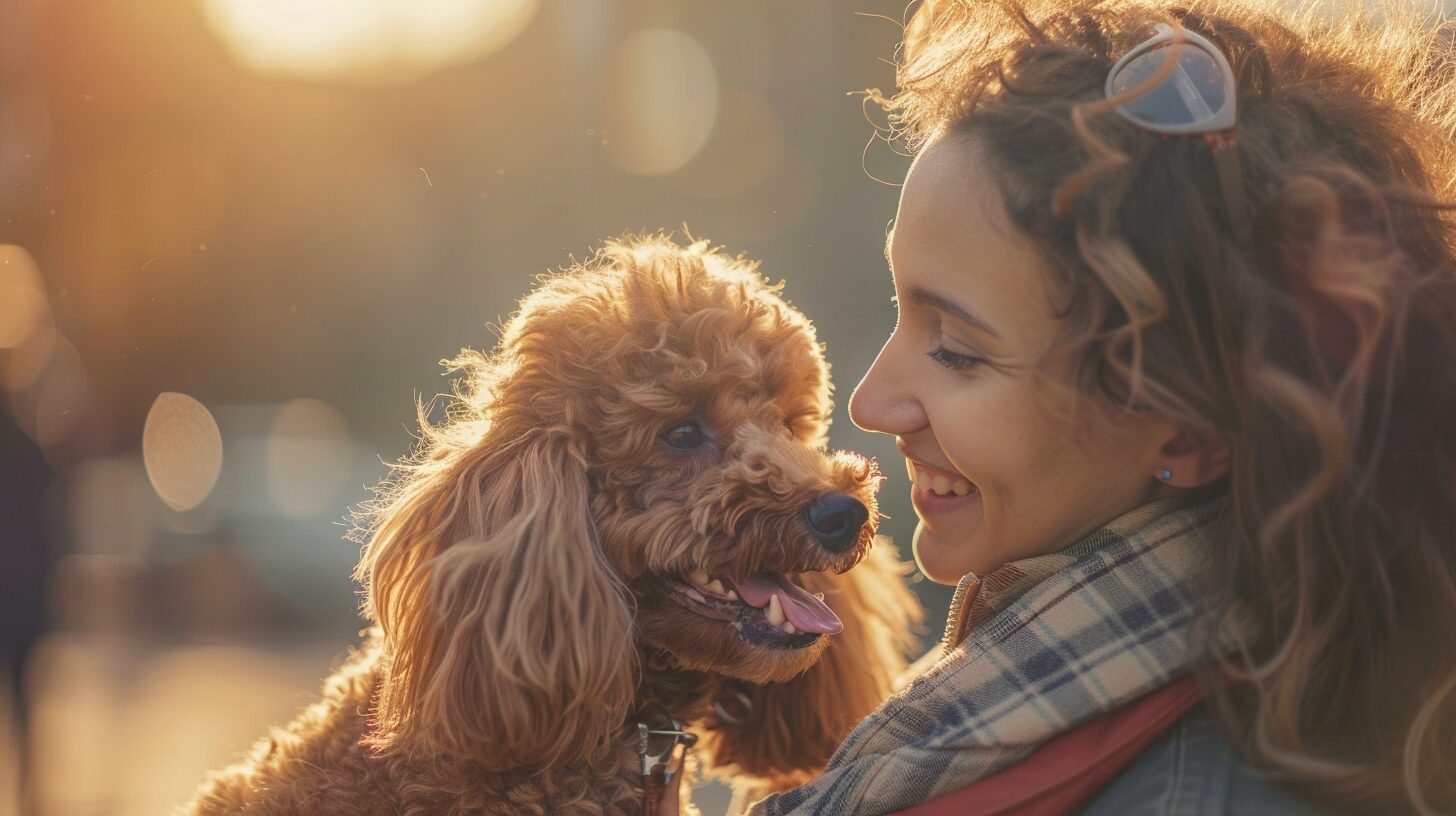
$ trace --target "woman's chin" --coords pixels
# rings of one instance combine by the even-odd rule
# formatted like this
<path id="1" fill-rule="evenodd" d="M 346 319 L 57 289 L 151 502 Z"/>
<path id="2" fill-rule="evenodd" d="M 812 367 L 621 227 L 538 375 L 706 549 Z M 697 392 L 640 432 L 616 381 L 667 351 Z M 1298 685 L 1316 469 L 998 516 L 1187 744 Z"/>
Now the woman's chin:
<path id="1" fill-rule="evenodd" d="M 970 557 L 970 547 L 963 537 L 958 542 L 945 540 L 945 536 L 931 529 L 922 521 L 917 526 L 912 539 L 912 551 L 917 568 L 930 580 L 936 583 L 954 586 L 968 573 L 974 571 L 974 559 Z"/>

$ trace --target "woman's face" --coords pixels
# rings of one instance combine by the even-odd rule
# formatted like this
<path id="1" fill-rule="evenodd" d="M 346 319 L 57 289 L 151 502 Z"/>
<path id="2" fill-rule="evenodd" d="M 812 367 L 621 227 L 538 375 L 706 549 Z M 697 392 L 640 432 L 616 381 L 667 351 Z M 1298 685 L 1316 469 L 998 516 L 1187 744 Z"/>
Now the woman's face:
<path id="1" fill-rule="evenodd" d="M 971 139 L 957 136 L 925 147 L 908 173 L 888 249 L 899 312 L 896 327 L 850 400 L 850 416 L 860 428 L 895 435 L 913 480 L 912 500 L 920 521 L 912 544 L 919 569 L 935 582 L 954 583 L 967 573 L 984 574 L 1012 560 L 1061 550 L 1113 518 L 1165 492 L 1155 478 L 1162 447 L 1176 435 L 1176 427 L 1161 419 L 1093 409 L 1095 397 L 1083 397 L 1076 417 L 1067 373 L 1071 356 L 1054 348 L 1059 327 L 1043 264 L 1028 240 L 1010 226 L 996 185 Z"/>

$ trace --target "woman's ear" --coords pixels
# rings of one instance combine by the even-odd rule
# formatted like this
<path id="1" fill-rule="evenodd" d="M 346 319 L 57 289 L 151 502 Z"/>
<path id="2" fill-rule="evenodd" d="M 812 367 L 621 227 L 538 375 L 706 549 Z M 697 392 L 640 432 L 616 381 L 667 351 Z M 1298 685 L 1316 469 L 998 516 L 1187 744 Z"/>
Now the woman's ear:
<path id="1" fill-rule="evenodd" d="M 1177 429 L 1158 452 L 1155 476 L 1162 482 L 1178 487 L 1191 488 L 1202 487 L 1218 479 L 1228 472 L 1230 465 L 1230 446 L 1219 439 L 1201 437 L 1185 429 Z"/>
<path id="2" fill-rule="evenodd" d="M 890 695 L 893 683 L 906 668 L 906 654 L 918 644 L 910 628 L 924 613 L 905 581 L 911 565 L 901 564 L 889 539 L 879 538 L 864 561 L 844 574 L 803 573 L 802 582 L 808 591 L 825 593 L 825 601 L 843 621 L 844 631 L 831 637 L 822 657 L 801 675 L 784 683 L 755 685 L 744 690 L 750 704 L 740 724 L 710 723 L 708 742 L 717 766 L 734 766 L 736 771 L 765 780 L 769 790 L 785 789 L 803 782 L 820 772 L 848 732 Z"/>
<path id="3" fill-rule="evenodd" d="M 357 573 L 366 587 L 366 611 L 382 629 L 385 651 L 373 717 L 372 745 L 378 750 L 470 758 L 489 769 L 543 766 L 613 750 L 612 742 L 629 709 L 635 690 L 633 615 L 627 591 L 601 553 L 590 516 L 586 464 L 570 433 L 496 426 L 478 444 L 427 457 L 412 465 L 378 516 Z"/>

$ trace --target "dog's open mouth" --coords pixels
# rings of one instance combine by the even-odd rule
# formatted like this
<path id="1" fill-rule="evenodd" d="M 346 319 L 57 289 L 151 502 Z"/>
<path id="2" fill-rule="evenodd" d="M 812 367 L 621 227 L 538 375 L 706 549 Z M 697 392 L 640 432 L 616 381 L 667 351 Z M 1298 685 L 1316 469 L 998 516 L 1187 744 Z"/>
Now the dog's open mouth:
<path id="1" fill-rule="evenodd" d="M 742 638 L 750 644 L 781 648 L 798 648 L 811 644 L 821 636 L 841 632 L 844 626 L 837 615 L 824 603 L 822 594 L 808 592 L 782 573 L 760 572 L 738 582 L 720 576 L 711 578 L 704 572 L 698 571 L 682 578 L 667 578 L 666 583 L 673 591 L 673 598 L 688 609 L 702 616 L 730 623 Z"/>

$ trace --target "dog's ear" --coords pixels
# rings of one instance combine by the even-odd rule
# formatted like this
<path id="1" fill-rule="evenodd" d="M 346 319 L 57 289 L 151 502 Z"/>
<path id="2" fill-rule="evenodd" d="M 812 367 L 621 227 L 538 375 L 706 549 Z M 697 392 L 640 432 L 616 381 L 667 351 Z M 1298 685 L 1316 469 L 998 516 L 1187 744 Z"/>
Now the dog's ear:
<path id="1" fill-rule="evenodd" d="M 905 656 L 917 643 L 910 627 L 924 616 L 919 603 L 906 585 L 907 566 L 899 563 L 897 553 L 887 539 L 879 539 L 864 561 L 844 574 L 803 573 L 804 588 L 825 593 L 825 601 L 843 621 L 844 631 L 831 637 L 823 657 L 804 673 L 785 683 L 756 685 L 745 690 L 750 706 L 740 724 L 710 723 L 709 745 L 714 751 L 714 761 L 763 780 L 769 791 L 793 787 L 818 774 L 849 731 L 888 697 L 907 665 Z"/>
<path id="2" fill-rule="evenodd" d="M 379 510 L 357 574 L 366 587 L 366 611 L 381 628 L 386 652 L 375 702 L 370 743 L 376 750 L 472 759 L 491 770 L 542 766 L 608 753 L 631 704 L 636 684 L 630 596 L 603 556 L 590 515 L 586 463 L 575 435 L 499 421 L 477 443 L 437 444 L 433 453 L 410 465 L 388 501 Z"/>

